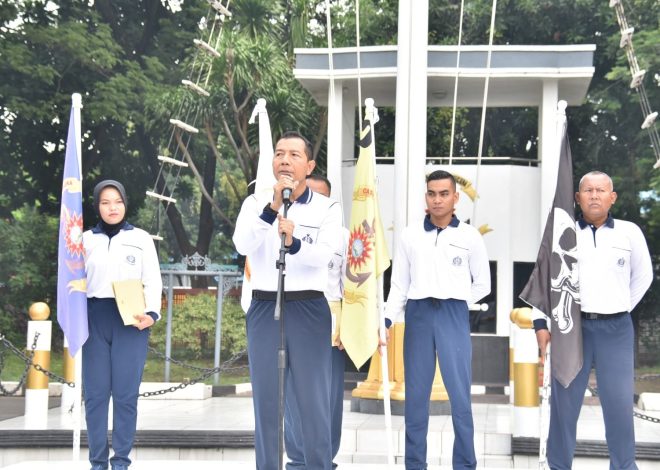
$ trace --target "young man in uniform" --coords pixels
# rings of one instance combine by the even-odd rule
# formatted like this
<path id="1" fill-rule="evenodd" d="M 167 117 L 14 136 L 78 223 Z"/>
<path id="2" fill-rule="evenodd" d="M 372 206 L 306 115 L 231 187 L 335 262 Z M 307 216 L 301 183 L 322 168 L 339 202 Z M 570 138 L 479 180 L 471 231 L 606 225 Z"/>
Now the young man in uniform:
<path id="1" fill-rule="evenodd" d="M 459 198 L 454 177 L 446 171 L 438 170 L 428 175 L 426 196 L 427 214 L 424 219 L 405 228 L 402 232 L 394 257 L 390 291 L 386 308 L 386 324 L 390 324 L 405 307 L 404 360 L 406 401 L 405 408 L 405 466 L 407 470 L 426 469 L 429 405 L 437 358 L 450 402 L 454 432 L 453 469 L 475 469 L 477 464 L 474 448 L 474 430 L 471 406 L 471 343 L 468 305 L 477 302 L 490 293 L 490 268 L 484 242 L 477 229 L 458 220 L 454 214 L 454 208 Z"/>

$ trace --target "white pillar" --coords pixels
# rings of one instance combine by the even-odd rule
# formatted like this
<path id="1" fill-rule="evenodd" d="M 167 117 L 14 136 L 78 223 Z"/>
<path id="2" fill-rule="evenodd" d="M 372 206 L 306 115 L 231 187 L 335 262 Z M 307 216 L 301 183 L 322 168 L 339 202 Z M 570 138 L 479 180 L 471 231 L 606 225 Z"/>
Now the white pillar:
<path id="1" fill-rule="evenodd" d="M 336 200 L 342 203 L 342 187 L 341 174 L 343 154 L 343 145 L 342 147 L 344 129 L 342 121 L 343 119 L 343 82 L 337 79 L 334 84 L 335 95 L 331 94 L 332 87 L 332 77 L 329 82 L 328 103 L 327 146 L 327 177 L 332 186 L 331 197 Z"/>
<path id="2" fill-rule="evenodd" d="M 556 187 L 556 183 L 559 161 L 559 155 L 556 129 L 557 115 L 557 103 L 559 99 L 557 79 L 547 79 L 543 81 L 541 105 L 539 111 L 539 149 L 541 164 L 541 191 L 539 221 L 541 229 L 539 233 L 542 234 L 544 229 L 548 214 L 552 204 Z"/>
<path id="3" fill-rule="evenodd" d="M 497 303 L 494 307 L 497 312 L 510 312 L 513 308 L 513 300 L 510 293 L 513 292 L 513 258 L 510 251 L 505 256 L 497 260 L 496 269 L 497 283 L 496 287 L 497 297 Z M 496 314 L 496 329 L 495 334 L 498 336 L 508 336 L 510 333 L 510 328 L 511 324 L 508 317 L 503 314 Z"/>
<path id="4" fill-rule="evenodd" d="M 396 103 L 395 138 L 395 174 L 396 184 L 394 190 L 394 242 L 396 246 L 400 232 L 408 223 L 421 217 L 424 212 L 425 173 L 426 157 L 427 101 L 428 8 L 428 0 L 399 1 Z"/>

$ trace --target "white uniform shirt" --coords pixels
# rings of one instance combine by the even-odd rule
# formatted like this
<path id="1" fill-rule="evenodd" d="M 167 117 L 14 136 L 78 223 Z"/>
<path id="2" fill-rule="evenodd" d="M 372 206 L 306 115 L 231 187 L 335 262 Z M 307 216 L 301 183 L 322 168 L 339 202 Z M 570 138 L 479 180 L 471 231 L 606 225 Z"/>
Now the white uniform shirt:
<path id="1" fill-rule="evenodd" d="M 146 231 L 127 224 L 117 234 L 110 238 L 98 227 L 85 231 L 83 235 L 83 244 L 85 252 L 85 263 L 87 279 L 87 298 L 115 298 L 111 282 L 123 280 L 141 279 L 144 287 L 146 312 L 155 312 L 160 317 L 162 282 L 158 258 L 152 238 Z"/>
<path id="2" fill-rule="evenodd" d="M 576 223 L 578 267 L 581 305 L 581 310 L 585 312 L 606 314 L 630 311 L 636 306 L 650 286 L 653 279 L 653 269 L 649 251 L 641 229 L 632 222 L 609 218 L 607 222 L 595 230 L 581 218 Z"/>
<path id="3" fill-rule="evenodd" d="M 324 293 L 326 298 L 329 302 L 334 301 L 341 301 L 343 298 L 344 289 L 343 282 L 343 278 L 346 265 L 347 253 L 347 247 L 350 234 L 348 230 L 344 227 L 341 228 L 343 237 L 341 249 L 335 252 L 334 253 L 328 267 L 328 283 Z"/>
<path id="4" fill-rule="evenodd" d="M 408 299 L 422 299 L 427 298 L 464 300 L 469 304 L 475 303 L 490 293 L 490 271 L 487 253 L 482 236 L 477 229 L 454 218 L 448 227 L 442 230 L 435 227 L 427 216 L 424 220 L 407 227 L 402 231 L 393 262 L 391 285 L 386 308 L 386 318 L 393 322 L 403 310 Z"/>
<path id="5" fill-rule="evenodd" d="M 294 243 L 291 251 L 286 257 L 285 291 L 315 290 L 324 293 L 328 282 L 328 266 L 335 252 L 341 250 L 342 217 L 339 203 L 320 194 L 314 193 L 307 188 L 303 194 L 289 208 L 287 217 L 294 222 Z M 252 289 L 273 292 L 277 291 L 278 271 L 276 265 L 281 244 L 277 220 L 267 222 L 268 214 L 262 215 L 268 200 L 260 200 L 253 195 L 244 201 L 238 217 L 234 234 L 232 238 L 238 252 L 249 257 L 250 263 Z"/>
<path id="6" fill-rule="evenodd" d="M 639 302 L 652 283 L 653 277 L 653 269 L 649 251 L 641 229 L 634 223 L 610 217 L 597 229 L 580 218 L 576 221 L 577 255 L 581 311 L 590 313 L 609 314 L 631 311 Z M 546 315 L 533 308 L 532 320 L 546 320 Z"/>

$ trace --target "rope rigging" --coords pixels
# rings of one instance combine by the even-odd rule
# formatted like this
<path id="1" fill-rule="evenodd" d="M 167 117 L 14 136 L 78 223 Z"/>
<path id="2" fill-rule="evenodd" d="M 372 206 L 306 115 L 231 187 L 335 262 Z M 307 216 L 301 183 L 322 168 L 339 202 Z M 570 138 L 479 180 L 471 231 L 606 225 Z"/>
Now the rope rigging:
<path id="1" fill-rule="evenodd" d="M 156 240 L 162 240 L 160 233 L 160 216 L 163 206 L 166 213 L 170 205 L 177 202 L 174 195 L 183 168 L 190 168 L 198 181 L 204 197 L 211 203 L 211 207 L 222 215 L 217 205 L 207 192 L 200 174 L 196 167 L 189 151 L 191 140 L 199 131 L 196 125 L 200 112 L 200 107 L 195 105 L 194 96 L 208 98 L 210 94 L 207 89 L 213 66 L 213 60 L 221 56 L 218 50 L 225 21 L 233 15 L 229 9 L 231 0 L 207 0 L 209 7 L 207 14 L 200 23 L 201 30 L 208 29 L 206 40 L 194 39 L 193 43 L 197 48 L 190 67 L 189 78 L 181 81 L 182 86 L 189 91 L 181 101 L 177 110 L 169 121 L 172 126 L 168 142 L 161 155 L 157 155 L 160 165 L 153 188 L 145 194 L 156 200 L 156 209 L 152 223 L 152 237 Z"/>
<path id="2" fill-rule="evenodd" d="M 489 89 L 491 66 L 492 51 L 494 35 L 497 0 L 493 0 L 492 5 L 489 38 L 487 56 L 486 75 L 484 84 L 484 88 L 480 129 L 478 150 L 477 163 L 475 182 L 474 184 L 476 188 L 479 188 L 480 171 L 481 167 L 484 141 L 485 122 Z M 472 224 L 476 226 L 476 222 L 478 199 L 475 199 L 473 205 Z"/>
<path id="3" fill-rule="evenodd" d="M 643 116 L 642 129 L 646 129 L 649 135 L 656 160 L 654 167 L 656 169 L 660 168 L 660 137 L 655 123 L 658 116 L 658 111 L 653 112 L 646 91 L 644 84 L 644 79 L 647 71 L 640 69 L 636 54 L 634 50 L 632 37 L 635 29 L 629 25 L 624 10 L 622 0 L 610 0 L 609 6 L 615 9 L 618 24 L 620 28 L 621 38 L 619 46 L 625 50 L 632 78 L 629 86 L 635 90 L 639 96 L 641 110 Z"/>

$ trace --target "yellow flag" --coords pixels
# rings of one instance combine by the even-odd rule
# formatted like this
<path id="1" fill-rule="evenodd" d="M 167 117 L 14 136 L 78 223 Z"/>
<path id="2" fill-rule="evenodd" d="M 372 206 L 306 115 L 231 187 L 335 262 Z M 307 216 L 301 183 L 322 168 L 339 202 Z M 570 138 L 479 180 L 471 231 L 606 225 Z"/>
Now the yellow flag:
<path id="1" fill-rule="evenodd" d="M 378 284 L 377 279 L 390 265 L 386 244 L 380 217 L 375 179 L 375 147 L 372 121 L 368 114 L 363 123 L 360 139 L 360 151 L 356 168 L 349 230 L 350 234 L 344 282 L 344 297 L 340 330 L 341 341 L 353 363 L 359 368 L 373 355 L 378 345 L 379 316 L 377 301 Z"/>

